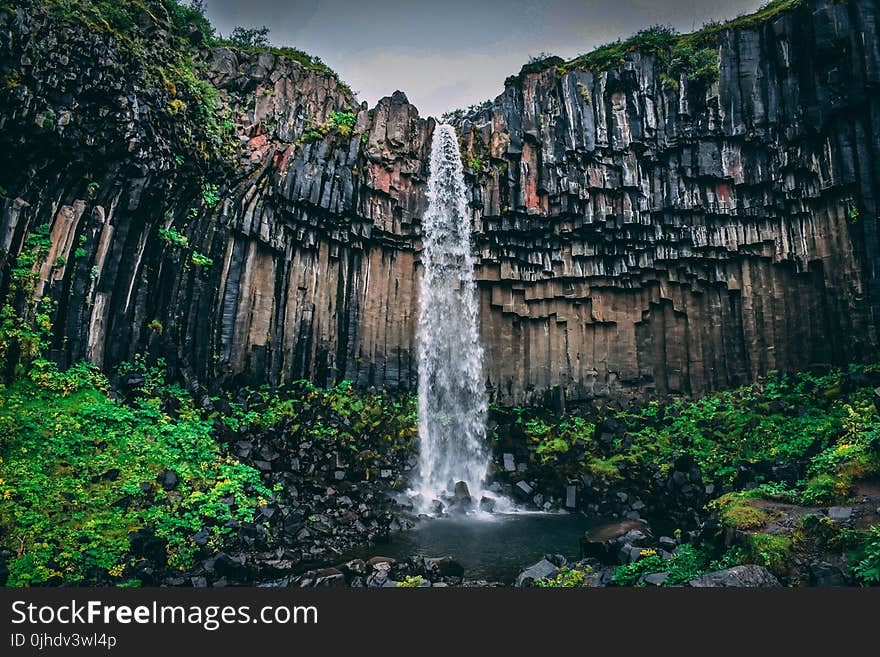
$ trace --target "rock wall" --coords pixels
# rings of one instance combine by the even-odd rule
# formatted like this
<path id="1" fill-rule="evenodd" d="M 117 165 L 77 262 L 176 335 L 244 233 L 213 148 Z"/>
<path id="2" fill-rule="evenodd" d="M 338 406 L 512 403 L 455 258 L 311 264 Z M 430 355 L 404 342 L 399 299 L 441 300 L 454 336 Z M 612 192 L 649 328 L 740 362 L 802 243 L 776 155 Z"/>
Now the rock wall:
<path id="1" fill-rule="evenodd" d="M 845 362 L 875 353 L 880 302 L 877 223 L 880 182 L 880 15 L 875 2 L 852 0 L 847 3 L 810 2 L 752 29 L 729 29 L 718 35 L 719 81 L 664 83 L 661 61 L 632 51 L 618 67 L 599 72 L 550 69 L 520 77 L 486 108 L 459 122 L 473 208 L 487 385 L 498 402 L 519 403 L 563 394 L 570 399 L 701 392 L 745 382 L 768 370 Z M 218 202 L 206 200 L 200 186 L 174 170 L 169 148 L 157 148 L 157 102 L 168 102 L 119 66 L 122 45 L 106 34 L 82 32 L 20 12 L 7 16 L 0 66 L 17 84 L 0 92 L 2 157 L 1 292 L 8 296 L 14 257 L 37 225 L 50 223 L 51 252 L 35 266 L 41 281 L 22 311 L 32 312 L 38 296 L 53 301 L 53 357 L 64 363 L 86 358 L 107 368 L 140 352 L 164 357 L 195 387 L 310 379 L 323 383 L 348 378 L 363 386 L 412 387 L 417 373 L 414 336 L 418 313 L 419 237 L 433 119 L 423 119 L 400 91 L 371 109 L 357 103 L 333 77 L 270 53 L 248 54 L 227 48 L 201 49 L 202 75 L 220 90 L 220 105 L 231 113 L 237 144 L 217 184 Z M 351 107 L 357 124 L 310 142 L 303 133 Z M 183 246 L 161 236 L 163 227 L 187 237 Z M 193 253 L 211 258 L 210 266 L 194 264 Z"/>

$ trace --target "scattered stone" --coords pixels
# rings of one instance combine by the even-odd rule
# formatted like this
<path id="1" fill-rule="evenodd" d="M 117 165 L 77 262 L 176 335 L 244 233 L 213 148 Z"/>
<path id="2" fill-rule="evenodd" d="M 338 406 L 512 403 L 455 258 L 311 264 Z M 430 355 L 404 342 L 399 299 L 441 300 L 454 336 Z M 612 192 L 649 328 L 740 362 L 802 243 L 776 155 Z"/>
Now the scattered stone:
<path id="1" fill-rule="evenodd" d="M 516 488 L 523 493 L 528 497 L 532 495 L 533 489 L 526 481 L 522 480 L 516 484 Z"/>
<path id="2" fill-rule="evenodd" d="M 442 577 L 464 577 L 464 567 L 451 556 L 445 556 L 437 558 L 425 558 L 425 565 L 428 571 L 435 572 Z"/>
<path id="3" fill-rule="evenodd" d="M 842 507 L 837 506 L 828 508 L 828 517 L 835 522 L 844 522 L 849 520 L 853 511 L 853 507 Z"/>
<path id="4" fill-rule="evenodd" d="M 573 485 L 567 485 L 566 488 L 566 496 L 565 507 L 572 509 L 576 507 L 576 487 Z"/>
<path id="5" fill-rule="evenodd" d="M 504 470 L 508 472 L 516 472 L 516 465 L 514 455 L 510 453 L 504 453 L 503 458 Z"/>
<path id="6" fill-rule="evenodd" d="M 644 576 L 643 581 L 646 584 L 654 586 L 661 586 L 669 576 L 669 572 L 660 572 L 658 573 L 652 573 Z"/>
<path id="7" fill-rule="evenodd" d="M 678 544 L 675 539 L 667 536 L 661 536 L 658 540 L 658 544 L 661 548 L 671 552 L 675 550 Z"/>

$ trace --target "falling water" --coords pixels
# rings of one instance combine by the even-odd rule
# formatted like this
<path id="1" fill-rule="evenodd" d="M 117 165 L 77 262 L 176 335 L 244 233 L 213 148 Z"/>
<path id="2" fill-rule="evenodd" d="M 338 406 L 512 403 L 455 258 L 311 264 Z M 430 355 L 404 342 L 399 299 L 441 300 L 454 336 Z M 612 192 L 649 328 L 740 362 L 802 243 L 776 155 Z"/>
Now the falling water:
<path id="1" fill-rule="evenodd" d="M 423 219 L 423 271 L 420 288 L 420 310 L 418 334 L 419 368 L 420 493 L 425 509 L 433 499 L 447 496 L 456 482 L 465 481 L 475 502 L 480 499 L 489 459 L 485 443 L 487 402 L 482 375 L 483 352 L 477 330 L 477 299 L 473 273 L 470 215 L 467 206 L 462 165 L 455 131 L 450 125 L 438 125 L 433 138 L 428 186 L 429 207 Z"/>

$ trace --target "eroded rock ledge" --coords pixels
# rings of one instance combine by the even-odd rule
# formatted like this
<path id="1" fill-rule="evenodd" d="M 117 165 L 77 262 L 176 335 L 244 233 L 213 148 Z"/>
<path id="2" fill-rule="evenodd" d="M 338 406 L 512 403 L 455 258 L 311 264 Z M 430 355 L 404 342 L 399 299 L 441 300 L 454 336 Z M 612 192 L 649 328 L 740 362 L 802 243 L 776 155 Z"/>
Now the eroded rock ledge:
<path id="1" fill-rule="evenodd" d="M 521 77 L 486 109 L 460 122 L 474 218 L 487 383 L 496 402 L 521 403 L 563 391 L 568 398 L 702 392 L 747 381 L 765 371 L 855 360 L 874 350 L 880 302 L 876 196 L 880 186 L 880 23 L 876 3 L 854 0 L 847 3 L 812 2 L 753 29 L 729 29 L 718 36 L 720 80 L 711 84 L 662 81 L 658 60 L 633 52 L 617 67 L 603 72 L 546 70 Z M 50 222 L 52 247 L 40 267 L 37 294 L 53 300 L 54 355 L 63 362 L 85 358 L 107 367 L 145 351 L 164 357 L 194 385 L 350 379 L 363 386 L 411 387 L 417 374 L 414 336 L 418 313 L 419 239 L 433 119 L 423 119 L 400 91 L 371 109 L 356 103 L 334 78 L 279 56 L 215 48 L 200 55 L 224 106 L 231 109 L 238 148 L 211 204 L 196 185 L 174 180 L 171 149 L 158 147 L 153 121 L 162 102 L 129 68 L 119 68 L 124 45 L 109 34 L 79 32 L 17 12 L 3 35 L 3 66 L 19 73 L 4 96 L 0 128 L 7 185 L 0 227 L 4 293 L 9 294 L 11 260 L 36 226 Z M 310 125 L 326 123 L 340 110 L 357 114 L 351 134 L 335 130 L 315 142 L 302 138 Z M 172 228 L 188 239 L 184 245 L 168 242 L 158 229 Z M 195 265 L 193 252 L 211 259 L 210 266 Z"/>

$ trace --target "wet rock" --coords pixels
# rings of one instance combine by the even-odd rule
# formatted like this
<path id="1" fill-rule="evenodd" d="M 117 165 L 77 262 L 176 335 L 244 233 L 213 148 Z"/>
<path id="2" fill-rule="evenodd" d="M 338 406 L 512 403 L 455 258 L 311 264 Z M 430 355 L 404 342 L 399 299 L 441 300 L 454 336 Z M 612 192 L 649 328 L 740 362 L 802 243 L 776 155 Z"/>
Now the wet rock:
<path id="1" fill-rule="evenodd" d="M 607 523 L 588 531 L 580 541 L 581 557 L 590 558 L 606 563 L 613 563 L 618 555 L 622 542 L 626 540 L 634 540 L 638 543 L 644 543 L 650 539 L 651 533 L 647 523 L 641 520 L 626 520 L 618 522 Z M 629 539 L 625 538 L 631 532 L 637 532 L 630 535 Z"/>
<path id="2" fill-rule="evenodd" d="M 464 577 L 464 567 L 451 556 L 445 556 L 436 558 L 426 558 L 424 561 L 427 574 L 438 575 L 441 577 Z"/>
<path id="3" fill-rule="evenodd" d="M 503 458 L 504 470 L 508 472 L 516 472 L 516 465 L 514 455 L 510 453 L 504 453 Z"/>
<path id="4" fill-rule="evenodd" d="M 531 587 L 535 580 L 549 577 L 556 572 L 557 566 L 545 558 L 530 567 L 519 573 L 515 581 L 515 587 Z"/>
<path id="5" fill-rule="evenodd" d="M 566 497 L 565 504 L 566 508 L 572 509 L 576 508 L 576 487 L 573 485 L 567 485 L 566 488 Z"/>
<path id="6" fill-rule="evenodd" d="M 846 522 L 852 517 L 853 507 L 844 507 L 836 506 L 828 509 L 828 517 L 835 522 Z"/>
<path id="7" fill-rule="evenodd" d="M 849 583 L 840 568 L 826 562 L 810 564 L 809 568 L 811 585 L 818 587 L 848 587 Z"/>
<path id="8" fill-rule="evenodd" d="M 700 588 L 727 587 L 748 588 L 758 588 L 781 587 L 779 581 L 763 566 L 748 564 L 750 565 L 740 565 L 727 569 L 707 574 L 690 581 L 689 586 Z"/>
<path id="9" fill-rule="evenodd" d="M 470 500 L 471 496 L 466 482 L 460 481 L 456 483 L 454 489 L 454 496 L 456 500 Z"/>
<path id="10" fill-rule="evenodd" d="M 487 497 L 483 496 L 480 501 L 479 507 L 481 511 L 488 513 L 492 513 L 494 510 L 496 505 L 496 501 L 492 498 Z"/>
<path id="11" fill-rule="evenodd" d="M 515 488 L 520 496 L 521 495 L 525 500 L 532 495 L 533 489 L 526 481 L 522 480 L 516 483 Z"/>

